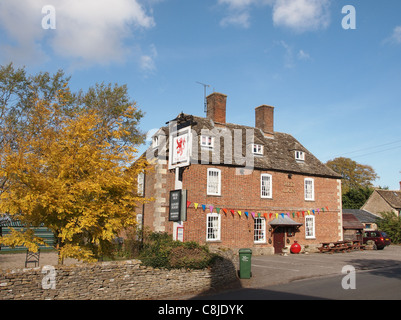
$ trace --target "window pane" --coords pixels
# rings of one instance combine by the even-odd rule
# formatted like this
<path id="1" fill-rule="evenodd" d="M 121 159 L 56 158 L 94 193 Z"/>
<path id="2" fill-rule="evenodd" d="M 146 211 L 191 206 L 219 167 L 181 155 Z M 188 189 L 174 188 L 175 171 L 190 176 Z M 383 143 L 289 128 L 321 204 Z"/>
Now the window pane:
<path id="1" fill-rule="evenodd" d="M 262 175 L 261 178 L 261 197 L 266 197 L 270 198 L 272 196 L 271 187 L 271 176 L 269 175 Z"/>
<path id="2" fill-rule="evenodd" d="M 218 170 L 209 169 L 208 171 L 207 184 L 207 194 L 212 195 L 220 195 L 220 171 Z"/>

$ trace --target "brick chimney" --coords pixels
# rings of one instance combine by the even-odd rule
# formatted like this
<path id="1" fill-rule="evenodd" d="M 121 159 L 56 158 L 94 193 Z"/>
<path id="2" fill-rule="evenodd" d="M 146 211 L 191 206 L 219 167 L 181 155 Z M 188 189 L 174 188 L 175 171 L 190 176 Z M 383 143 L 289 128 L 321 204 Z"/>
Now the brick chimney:
<path id="1" fill-rule="evenodd" d="M 219 93 L 215 92 L 207 96 L 207 117 L 215 122 L 222 123 L 226 123 L 226 105 L 227 95 L 226 95 Z"/>
<path id="2" fill-rule="evenodd" d="M 274 134 L 274 106 L 262 105 L 256 108 L 255 109 L 255 127 L 261 129 L 265 134 L 272 135 Z"/>

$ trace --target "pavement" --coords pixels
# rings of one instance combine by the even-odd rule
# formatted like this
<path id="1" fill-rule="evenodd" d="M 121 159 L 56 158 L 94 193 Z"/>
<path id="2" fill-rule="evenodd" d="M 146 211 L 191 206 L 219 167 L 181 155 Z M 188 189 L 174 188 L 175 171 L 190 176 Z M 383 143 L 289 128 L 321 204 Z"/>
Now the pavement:
<path id="1" fill-rule="evenodd" d="M 210 292 L 196 296 L 186 296 L 179 298 L 183 300 L 190 299 L 204 299 L 212 295 L 242 289 L 265 289 L 269 287 L 287 284 L 296 281 L 315 278 L 345 275 L 347 271 L 343 271 L 344 266 L 351 266 L 355 268 L 356 272 L 359 270 L 371 270 L 389 268 L 387 267 L 401 266 L 401 246 L 391 245 L 383 250 L 368 250 L 338 253 L 332 253 L 288 254 L 288 256 L 279 255 L 259 256 L 252 256 L 251 260 L 252 276 L 250 279 L 240 279 L 229 287 L 214 292 Z"/>

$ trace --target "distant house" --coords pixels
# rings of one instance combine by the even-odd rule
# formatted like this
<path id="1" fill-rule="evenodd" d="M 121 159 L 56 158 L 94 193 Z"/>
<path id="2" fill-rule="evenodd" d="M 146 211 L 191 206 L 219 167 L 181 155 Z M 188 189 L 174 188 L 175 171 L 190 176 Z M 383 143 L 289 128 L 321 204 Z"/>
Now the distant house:
<path id="1" fill-rule="evenodd" d="M 401 190 L 386 190 L 376 189 L 371 195 L 364 205 L 360 209 L 365 210 L 380 216 L 380 213 L 385 212 L 392 212 L 398 216 L 401 216 Z"/>
<path id="2" fill-rule="evenodd" d="M 376 222 L 378 218 L 381 218 L 379 216 L 369 212 L 365 210 L 357 209 L 343 209 L 343 214 L 351 214 L 355 216 L 363 225 L 365 231 L 376 230 L 377 230 L 377 226 Z"/>

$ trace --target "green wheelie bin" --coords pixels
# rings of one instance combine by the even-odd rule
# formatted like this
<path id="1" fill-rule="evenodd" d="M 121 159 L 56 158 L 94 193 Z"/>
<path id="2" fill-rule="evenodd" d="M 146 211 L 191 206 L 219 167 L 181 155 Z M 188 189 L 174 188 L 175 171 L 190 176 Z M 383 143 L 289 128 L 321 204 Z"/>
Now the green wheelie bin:
<path id="1" fill-rule="evenodd" d="M 242 279 L 250 279 L 252 275 L 251 270 L 251 262 L 252 250 L 247 248 L 244 248 L 239 250 L 239 277 Z"/>

